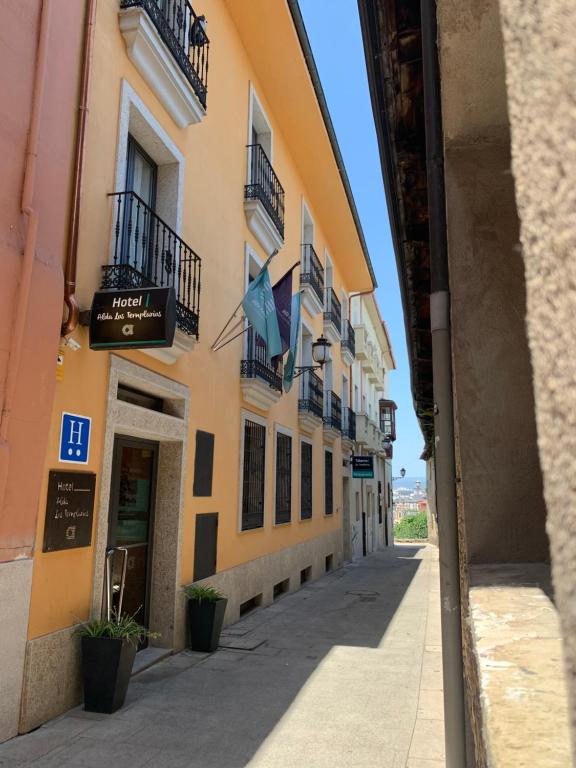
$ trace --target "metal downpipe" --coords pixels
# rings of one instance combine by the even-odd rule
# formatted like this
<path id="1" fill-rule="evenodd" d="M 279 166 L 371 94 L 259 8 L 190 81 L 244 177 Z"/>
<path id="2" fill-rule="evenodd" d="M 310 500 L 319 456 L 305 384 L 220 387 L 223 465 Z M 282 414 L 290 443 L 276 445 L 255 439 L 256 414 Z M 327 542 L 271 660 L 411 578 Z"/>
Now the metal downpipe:
<path id="1" fill-rule="evenodd" d="M 437 42 L 437 15 L 436 0 L 421 0 L 422 51 L 426 140 L 431 280 L 430 303 L 435 414 L 435 465 L 439 543 L 446 757 L 446 768 L 466 768 L 466 737 L 462 645 L 461 608 L 455 452 L 449 279 L 444 178 L 444 158 L 440 82 Z"/>

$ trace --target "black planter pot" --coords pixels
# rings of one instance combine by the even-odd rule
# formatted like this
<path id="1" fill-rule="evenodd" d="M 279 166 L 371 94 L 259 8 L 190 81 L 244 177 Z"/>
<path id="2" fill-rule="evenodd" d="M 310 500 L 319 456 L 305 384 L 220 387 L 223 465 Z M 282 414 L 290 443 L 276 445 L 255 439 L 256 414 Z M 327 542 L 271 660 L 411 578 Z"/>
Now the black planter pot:
<path id="1" fill-rule="evenodd" d="M 136 653 L 136 646 L 123 639 L 96 637 L 82 637 L 82 668 L 84 695 L 84 707 L 86 711 L 105 713 L 113 713 L 123 705 L 127 690 Z"/>
<path id="2" fill-rule="evenodd" d="M 223 623 L 227 601 L 226 597 L 215 601 L 209 601 L 205 600 L 199 601 L 192 599 L 188 599 L 188 619 L 190 646 L 191 650 L 211 652 L 217 649 Z"/>

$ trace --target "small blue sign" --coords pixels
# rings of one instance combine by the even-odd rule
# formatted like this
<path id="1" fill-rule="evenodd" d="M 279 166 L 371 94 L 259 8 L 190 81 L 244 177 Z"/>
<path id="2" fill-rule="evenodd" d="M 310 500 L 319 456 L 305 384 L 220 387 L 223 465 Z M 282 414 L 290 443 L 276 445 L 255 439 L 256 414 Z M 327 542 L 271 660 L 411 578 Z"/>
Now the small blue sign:
<path id="1" fill-rule="evenodd" d="M 62 414 L 59 457 L 59 461 L 69 463 L 88 464 L 91 420 L 92 418 L 64 412 Z"/>

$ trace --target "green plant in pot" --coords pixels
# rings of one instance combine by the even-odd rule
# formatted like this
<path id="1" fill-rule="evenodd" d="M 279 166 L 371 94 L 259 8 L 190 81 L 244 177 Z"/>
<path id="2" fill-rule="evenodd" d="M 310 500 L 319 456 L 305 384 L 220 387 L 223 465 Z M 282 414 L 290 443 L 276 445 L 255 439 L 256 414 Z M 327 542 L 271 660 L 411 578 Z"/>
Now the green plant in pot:
<path id="1" fill-rule="evenodd" d="M 81 636 L 82 660 L 82 672 L 85 710 L 109 714 L 121 708 L 124 702 L 137 649 L 145 638 L 159 636 L 150 632 L 136 621 L 134 616 L 113 614 L 111 618 L 93 619 L 80 626 L 74 634 Z"/>
<path id="2" fill-rule="evenodd" d="M 213 652 L 217 649 L 222 628 L 227 600 L 219 591 L 210 585 L 193 585 L 183 588 L 188 600 L 188 611 L 189 643 L 191 649 L 197 651 Z"/>

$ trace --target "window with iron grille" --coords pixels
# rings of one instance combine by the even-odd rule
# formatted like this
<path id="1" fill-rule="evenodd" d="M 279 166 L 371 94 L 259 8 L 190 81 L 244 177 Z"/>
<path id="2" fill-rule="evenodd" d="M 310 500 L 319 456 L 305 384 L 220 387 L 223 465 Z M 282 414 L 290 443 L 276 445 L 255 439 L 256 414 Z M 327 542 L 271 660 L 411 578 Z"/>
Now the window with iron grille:
<path id="1" fill-rule="evenodd" d="M 333 515 L 333 472 L 332 453 L 329 451 L 325 451 L 325 515 Z"/>
<path id="2" fill-rule="evenodd" d="M 300 510 L 300 515 L 303 520 L 312 518 L 312 444 L 305 442 L 301 442 L 301 463 L 300 467 L 301 475 L 300 491 L 301 489 Z"/>
<path id="3" fill-rule="evenodd" d="M 292 450 L 292 438 L 284 433 L 278 432 L 276 436 L 276 482 L 275 505 L 275 524 L 287 523 L 291 521 L 291 494 Z"/>
<path id="4" fill-rule="evenodd" d="M 248 530 L 263 527 L 264 521 L 265 458 L 266 429 L 264 425 L 246 419 L 244 423 L 243 487 L 242 500 L 242 530 Z"/>

